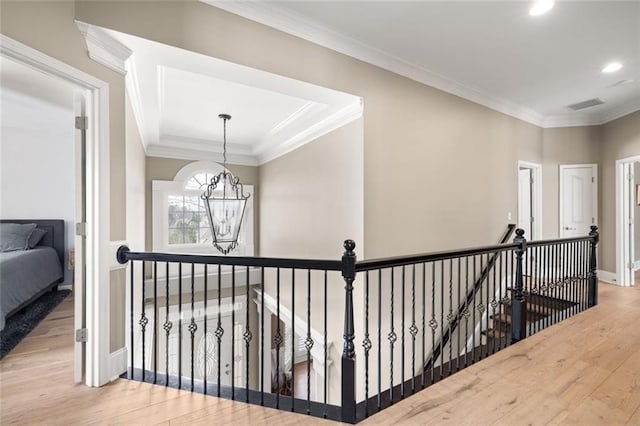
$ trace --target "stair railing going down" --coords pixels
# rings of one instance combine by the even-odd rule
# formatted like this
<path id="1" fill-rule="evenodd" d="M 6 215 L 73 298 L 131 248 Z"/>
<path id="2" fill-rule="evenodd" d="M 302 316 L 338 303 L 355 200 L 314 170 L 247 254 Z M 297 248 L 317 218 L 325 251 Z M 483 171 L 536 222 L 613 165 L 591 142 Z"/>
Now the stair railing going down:
<path id="1" fill-rule="evenodd" d="M 128 378 L 354 424 L 506 347 L 597 304 L 596 247 L 600 237 L 594 225 L 585 237 L 528 242 L 519 228 L 512 243 L 392 258 L 357 261 L 354 241 L 346 240 L 342 260 L 320 260 L 215 256 L 135 252 L 121 245 L 116 256 L 121 264 L 130 262 L 127 316 Z"/>

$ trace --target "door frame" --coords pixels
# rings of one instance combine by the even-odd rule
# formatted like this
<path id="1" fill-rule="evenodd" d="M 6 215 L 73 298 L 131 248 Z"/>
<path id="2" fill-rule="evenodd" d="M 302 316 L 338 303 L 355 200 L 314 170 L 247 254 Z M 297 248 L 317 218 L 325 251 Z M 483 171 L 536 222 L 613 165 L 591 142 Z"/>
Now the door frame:
<path id="1" fill-rule="evenodd" d="M 563 220 L 564 212 L 564 196 L 563 173 L 564 170 L 574 168 L 585 168 L 590 167 L 592 170 L 594 180 L 594 184 L 592 189 L 593 193 L 594 206 L 595 206 L 593 213 L 593 223 L 598 224 L 598 164 L 567 164 L 559 166 L 559 221 L 558 225 L 560 238 L 564 238 Z"/>
<path id="2" fill-rule="evenodd" d="M 89 386 L 99 386 L 109 381 L 110 363 L 109 343 L 110 333 L 109 302 L 109 265 L 114 262 L 109 246 L 110 230 L 109 165 L 109 84 L 65 63 L 0 33 L 0 57 L 6 57 L 52 77 L 66 81 L 89 93 L 86 109 L 88 124 L 86 154 L 86 212 L 87 216 L 86 255 L 86 296 L 85 303 L 88 338 L 85 355 L 85 384 Z"/>
<path id="3" fill-rule="evenodd" d="M 519 160 L 518 163 L 518 171 L 524 168 L 531 170 L 531 174 L 533 181 L 531 199 L 532 204 L 531 208 L 534 219 L 532 229 L 532 235 L 526 236 L 527 240 L 542 240 L 543 223 L 542 216 L 543 212 L 542 203 L 542 164 Z M 519 207 L 519 198 L 520 194 L 518 189 L 518 209 Z"/>
<path id="4" fill-rule="evenodd" d="M 640 162 L 640 155 L 624 158 L 616 161 L 615 171 L 616 177 L 616 188 L 615 197 L 616 211 L 615 215 L 616 229 L 616 284 L 623 286 L 630 286 L 634 284 L 634 275 L 629 273 L 629 268 L 625 268 L 625 259 L 630 259 L 631 255 L 630 251 L 634 242 L 629 240 L 625 234 L 625 222 L 627 218 L 625 216 L 625 196 L 630 198 L 633 194 L 628 192 L 635 189 L 633 185 L 629 185 L 624 172 L 625 165 L 636 162 Z"/>

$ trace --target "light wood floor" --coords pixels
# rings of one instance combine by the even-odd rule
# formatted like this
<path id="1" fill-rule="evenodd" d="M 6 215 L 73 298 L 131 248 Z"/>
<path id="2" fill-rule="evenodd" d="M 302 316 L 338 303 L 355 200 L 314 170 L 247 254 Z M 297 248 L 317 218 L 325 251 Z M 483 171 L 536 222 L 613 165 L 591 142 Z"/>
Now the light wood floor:
<path id="1" fill-rule="evenodd" d="M 502 424 L 506 425 L 529 424 L 640 424 L 640 293 L 640 288 L 622 288 L 601 284 L 599 306 L 548 329 L 489 358 L 366 420 L 363 424 L 405 425 L 430 424 Z M 273 424 L 285 425 L 336 424 L 328 421 L 141 383 L 120 380 L 98 389 L 72 384 L 72 299 L 68 298 L 8 356 L 0 362 L 0 424 L 7 424 Z"/>

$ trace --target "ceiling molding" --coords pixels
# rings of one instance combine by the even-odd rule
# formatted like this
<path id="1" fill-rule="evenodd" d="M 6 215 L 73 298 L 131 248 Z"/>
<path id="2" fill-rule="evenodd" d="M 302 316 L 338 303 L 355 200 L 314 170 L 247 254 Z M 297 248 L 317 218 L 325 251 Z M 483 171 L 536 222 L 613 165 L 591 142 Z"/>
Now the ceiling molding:
<path id="1" fill-rule="evenodd" d="M 261 165 L 273 160 L 294 150 L 351 122 L 361 117 L 363 110 L 363 102 L 362 99 L 349 105 L 329 116 L 323 120 L 303 130 L 287 140 L 271 146 L 267 149 L 254 153 L 258 159 L 258 164 Z"/>
<path id="2" fill-rule="evenodd" d="M 393 55 L 340 33 L 292 11 L 284 9 L 273 3 L 267 2 L 238 2 L 219 0 L 199 0 L 215 7 L 306 40 L 382 68 L 400 75 L 465 99 L 540 127 L 565 127 L 602 124 L 637 110 L 636 102 L 617 108 L 615 114 L 595 114 L 586 112 L 552 116 L 545 116 L 530 108 L 496 97 L 476 88 L 461 84 L 453 80 L 401 59 Z"/>
<path id="3" fill-rule="evenodd" d="M 116 72 L 122 75 L 127 75 L 127 70 L 125 66 L 125 62 L 133 53 L 130 49 L 110 36 L 106 31 L 98 27 L 76 20 L 76 25 L 84 37 L 86 42 L 89 57 Z"/>
<path id="4" fill-rule="evenodd" d="M 223 163 L 223 157 L 222 153 L 215 153 L 208 151 L 182 148 L 152 144 L 150 144 L 146 150 L 146 156 L 188 160 L 203 160 L 214 161 L 221 164 Z M 231 164 L 249 166 L 259 166 L 258 162 L 255 156 L 251 155 L 241 155 L 228 153 L 227 158 L 227 164 Z"/>

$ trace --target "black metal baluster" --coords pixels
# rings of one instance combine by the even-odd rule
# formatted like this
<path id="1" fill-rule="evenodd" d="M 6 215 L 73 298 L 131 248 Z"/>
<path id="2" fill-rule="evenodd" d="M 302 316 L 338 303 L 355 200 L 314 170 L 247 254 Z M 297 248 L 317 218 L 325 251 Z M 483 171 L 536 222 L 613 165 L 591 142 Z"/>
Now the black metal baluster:
<path id="1" fill-rule="evenodd" d="M 280 329 L 280 268 L 277 268 L 276 289 L 277 305 L 276 307 L 277 315 L 276 332 L 274 338 L 274 342 L 276 349 L 276 408 L 279 409 L 280 381 L 280 347 L 282 343 L 282 337 Z"/>
<path id="2" fill-rule="evenodd" d="M 208 339 L 208 324 L 207 326 L 208 318 L 208 264 L 204 264 L 204 315 L 203 348 L 203 384 L 204 394 L 207 395 L 207 379 L 208 373 L 207 365 L 209 356 Z"/>
<path id="3" fill-rule="evenodd" d="M 172 322 L 170 320 L 170 304 L 169 281 L 169 262 L 166 263 L 165 290 L 166 301 L 165 306 L 165 321 L 163 325 L 163 329 L 165 330 L 165 369 L 166 377 L 165 386 L 169 386 L 169 337 L 172 326 Z"/>
<path id="4" fill-rule="evenodd" d="M 195 334 L 197 330 L 197 326 L 194 315 L 195 307 L 195 264 L 191 262 L 191 318 L 188 330 L 190 333 L 191 359 L 191 393 L 194 389 L 194 378 L 195 340 Z"/>
<path id="5" fill-rule="evenodd" d="M 452 325 L 454 317 L 453 314 L 453 261 L 451 258 L 449 261 L 449 311 L 447 316 L 448 332 L 449 353 L 448 372 L 448 376 L 451 376 L 452 370 L 452 350 L 453 346 L 452 329 Z"/>
<path id="6" fill-rule="evenodd" d="M 465 353 L 464 358 L 464 367 L 466 368 L 468 365 L 468 341 L 469 337 L 468 333 L 469 319 L 471 313 L 469 309 L 468 299 L 469 291 L 469 257 L 465 255 L 465 280 L 464 305 L 464 309 L 462 313 L 465 319 L 465 327 L 464 350 Z"/>
<path id="7" fill-rule="evenodd" d="M 485 326 L 485 349 L 484 354 L 485 358 L 489 356 L 489 341 L 490 337 L 489 322 L 489 308 L 490 304 L 489 300 L 490 274 L 486 273 L 486 285 L 484 285 L 485 291 L 485 296 L 483 305 L 483 315 L 486 309 Z M 489 268 L 489 258 L 488 254 L 480 255 L 481 263 L 481 275 L 486 269 L 484 268 Z M 484 263 L 483 256 L 485 260 L 486 258 L 486 263 Z M 482 286 L 481 291 L 482 293 Z"/>
<path id="8" fill-rule="evenodd" d="M 295 339 L 295 275 L 296 271 L 295 268 L 292 268 L 291 293 L 291 412 L 295 411 L 295 396 L 294 398 L 295 392 L 295 350 L 296 346 Z"/>
<path id="9" fill-rule="evenodd" d="M 426 352 L 425 343 L 426 329 L 426 287 L 426 264 L 422 262 L 422 349 L 421 366 L 426 360 Z M 426 385 L 425 376 L 425 370 L 424 365 L 421 369 L 421 385 L 423 389 Z"/>
<path id="10" fill-rule="evenodd" d="M 261 267 L 261 302 L 260 335 L 260 361 L 261 365 L 260 376 L 260 405 L 264 407 L 264 346 L 265 342 L 264 333 L 264 328 L 265 318 L 266 314 L 264 306 L 264 290 L 265 286 L 264 273 L 264 267 Z"/>
<path id="11" fill-rule="evenodd" d="M 141 313 L 141 317 L 139 323 L 141 328 L 142 344 L 142 380 L 144 383 L 145 379 L 146 370 L 145 367 L 145 343 L 146 339 L 145 336 L 146 326 L 148 323 L 148 319 L 145 312 L 146 296 L 145 270 L 145 263 L 141 261 L 142 267 L 141 269 L 142 273 L 142 286 Z"/>
<path id="12" fill-rule="evenodd" d="M 545 278 L 545 290 L 546 294 L 544 308 L 544 324 L 545 328 L 549 327 L 551 322 L 551 282 L 552 277 L 551 264 L 551 248 L 548 244 L 545 247 L 545 271 L 546 269 Z"/>
<path id="13" fill-rule="evenodd" d="M 364 336 L 363 345 L 365 356 L 365 402 L 365 417 L 367 417 L 369 412 L 369 407 L 368 403 L 369 395 L 369 351 L 371 348 L 371 343 L 369 337 L 369 271 L 365 271 L 365 276 L 365 332 Z"/>
<path id="14" fill-rule="evenodd" d="M 221 303 L 222 283 L 221 266 L 222 265 L 218 264 L 217 272 L 218 276 L 218 309 L 217 326 L 215 332 L 216 339 L 217 343 L 217 353 L 218 357 L 217 364 L 217 396 L 220 397 L 221 393 L 221 366 L 222 362 L 221 341 L 224 334 L 224 330 L 221 323 Z"/>
<path id="15" fill-rule="evenodd" d="M 250 330 L 250 316 L 249 312 L 250 302 L 250 269 L 247 265 L 245 272 L 246 276 L 246 295 L 245 308 L 246 312 L 245 323 L 245 331 L 243 335 L 243 338 L 245 342 L 245 360 L 246 358 L 245 367 L 245 402 L 249 403 L 249 383 L 250 347 L 250 343 L 252 339 L 252 334 Z"/>
<path id="16" fill-rule="evenodd" d="M 178 293 L 178 389 L 182 388 L 181 383 L 182 385 L 182 263 L 178 263 L 178 282 L 179 286 Z"/>
<path id="17" fill-rule="evenodd" d="M 440 270 L 441 274 L 440 287 L 441 292 L 440 315 L 441 332 L 440 345 L 440 379 L 444 379 L 444 374 L 443 370 L 444 366 L 444 344 L 443 339 L 445 326 L 444 328 L 444 259 L 440 263 Z"/>
<path id="18" fill-rule="evenodd" d="M 232 267 L 232 279 L 231 288 L 232 294 L 231 313 L 232 317 L 231 324 L 231 399 L 235 401 L 235 367 L 236 357 L 235 334 L 236 323 L 235 318 L 235 292 L 236 288 L 235 275 L 235 264 Z"/>
<path id="19" fill-rule="evenodd" d="M 492 256 L 492 262 L 491 267 L 493 278 L 493 287 L 491 304 L 492 310 L 493 339 L 492 344 L 492 353 L 495 354 L 496 350 L 496 341 L 500 342 L 499 337 L 499 330 L 496 329 L 496 319 L 497 313 L 496 311 L 499 305 L 496 299 L 496 292 L 497 294 L 496 285 L 496 279 L 497 273 L 495 265 L 496 265 L 498 253 L 494 252 L 491 256 Z"/>
<path id="20" fill-rule="evenodd" d="M 378 387 L 377 398 L 377 408 L 379 412 L 382 408 L 381 403 L 382 403 L 381 374 L 381 355 L 382 343 L 381 339 L 382 321 L 382 269 L 378 269 L 378 316 L 377 339 L 377 355 L 378 359 L 377 378 Z"/>
<path id="21" fill-rule="evenodd" d="M 133 380 L 135 379 L 134 372 L 134 334 L 134 320 L 135 316 L 134 311 L 134 267 L 135 261 L 131 261 L 130 264 L 130 372 L 129 377 Z"/>
<path id="22" fill-rule="evenodd" d="M 497 306 L 498 312 L 497 314 L 499 327 L 498 351 L 504 347 L 503 342 L 504 326 L 505 322 L 503 319 L 503 312 L 502 303 L 503 299 L 502 276 L 502 262 L 503 252 L 499 251 L 494 255 L 497 256 L 497 262 L 496 262 L 498 274 Z"/>
<path id="23" fill-rule="evenodd" d="M 560 291 L 560 300 L 566 300 L 566 296 L 567 268 L 567 263 L 566 244 L 561 242 L 560 247 L 560 258 L 559 258 L 561 270 Z M 563 302 L 559 302 L 559 321 L 566 319 L 566 314 Z"/>
<path id="24" fill-rule="evenodd" d="M 394 364 L 393 366 L 394 358 L 394 344 L 397 339 L 394 329 L 394 270 L 393 266 L 390 270 L 391 279 L 390 280 L 390 331 L 388 335 L 388 339 L 390 344 L 390 383 L 389 394 L 390 404 L 393 404 L 394 400 L 393 396 L 394 372 Z"/>
<path id="25" fill-rule="evenodd" d="M 457 288 L 458 302 L 456 312 L 461 312 L 462 305 L 461 304 L 461 266 L 460 257 L 457 260 Z M 456 371 L 460 371 L 460 354 L 461 352 L 460 347 L 460 343 L 461 331 L 462 330 L 458 329 L 457 336 L 457 340 L 456 363 Z M 459 328 L 460 325 L 460 319 L 457 315 L 455 319 L 457 322 Z"/>
<path id="26" fill-rule="evenodd" d="M 473 306 L 472 313 L 473 321 L 472 350 L 472 363 L 475 363 L 476 343 L 476 311 L 477 307 L 476 300 L 476 287 L 475 283 L 478 278 L 477 275 L 477 270 L 476 266 L 477 258 L 475 254 L 473 257 L 473 281 L 474 285 L 473 292 Z M 481 332 L 481 323 L 479 329 Z"/>
<path id="27" fill-rule="evenodd" d="M 583 251 L 582 253 L 583 257 L 582 261 L 583 275 L 582 285 L 583 289 L 583 299 L 582 310 L 588 309 L 588 289 L 589 253 L 590 246 L 588 241 L 583 241 Z"/>
<path id="28" fill-rule="evenodd" d="M 412 337 L 412 351 L 411 374 L 411 389 L 412 393 L 415 393 L 415 349 L 416 337 L 418 330 L 415 321 L 415 282 L 416 278 L 415 269 L 415 263 L 412 266 L 412 307 L 411 305 L 412 313 L 412 322 L 409 330 Z"/>
<path id="29" fill-rule="evenodd" d="M 157 288 L 157 262 L 155 261 L 153 262 L 154 288 L 154 305 L 153 318 L 154 322 L 153 337 L 153 360 L 154 376 L 153 383 L 156 384 L 157 382 L 157 363 L 158 341 L 158 329 L 157 325 L 158 323 Z"/>
<path id="30" fill-rule="evenodd" d="M 311 386 L 310 379 L 311 357 L 311 350 L 313 346 L 314 342 L 311 336 L 311 271 L 309 268 L 307 276 L 307 333 L 305 343 L 305 348 L 307 352 L 307 411 L 306 409 L 307 414 L 310 414 L 310 394 Z"/>
<path id="31" fill-rule="evenodd" d="M 324 274 L 324 367 L 324 378 L 323 376 L 324 384 L 324 394 L 323 417 L 327 419 L 327 390 L 328 386 L 327 363 L 328 358 L 327 343 L 327 336 L 328 332 L 327 327 L 327 272 L 325 269 Z"/>
<path id="32" fill-rule="evenodd" d="M 431 329 L 432 344 L 431 355 L 431 381 L 432 385 L 435 382 L 434 371 L 436 359 L 435 352 L 436 345 L 435 342 L 435 332 L 438 326 L 436 319 L 435 312 L 435 297 L 436 299 L 435 286 L 436 265 L 433 261 L 431 269 L 432 273 L 431 288 L 431 318 L 429 322 L 429 325 Z"/>
<path id="33" fill-rule="evenodd" d="M 405 395 L 404 385 L 405 379 L 405 306 L 406 302 L 405 293 L 405 266 L 403 265 L 401 270 L 402 274 L 401 303 L 401 369 L 400 392 L 400 398 L 403 399 Z"/>

